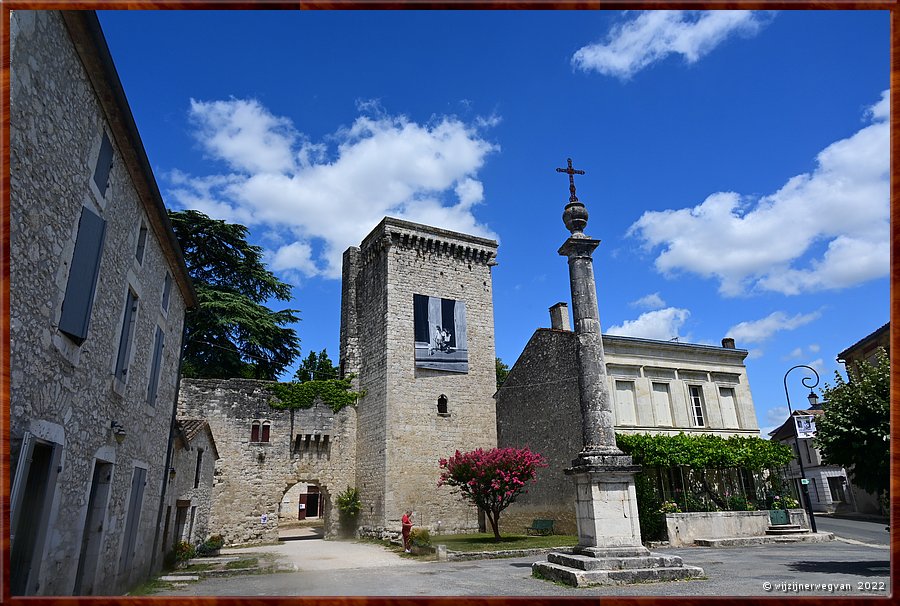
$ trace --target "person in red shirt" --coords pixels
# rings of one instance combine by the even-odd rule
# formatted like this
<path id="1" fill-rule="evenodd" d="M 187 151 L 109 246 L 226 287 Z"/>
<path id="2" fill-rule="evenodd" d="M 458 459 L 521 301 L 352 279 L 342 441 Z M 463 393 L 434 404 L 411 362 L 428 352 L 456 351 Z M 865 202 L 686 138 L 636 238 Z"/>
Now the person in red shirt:
<path id="1" fill-rule="evenodd" d="M 410 532 L 413 525 L 411 518 L 413 512 L 411 510 L 407 510 L 401 519 L 402 525 L 402 533 L 404 549 L 406 553 L 410 553 Z"/>

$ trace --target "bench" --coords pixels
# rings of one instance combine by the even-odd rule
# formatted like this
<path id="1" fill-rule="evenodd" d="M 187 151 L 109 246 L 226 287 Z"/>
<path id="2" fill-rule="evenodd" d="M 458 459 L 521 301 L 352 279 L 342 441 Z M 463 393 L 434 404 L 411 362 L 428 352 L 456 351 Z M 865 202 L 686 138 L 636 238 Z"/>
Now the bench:
<path id="1" fill-rule="evenodd" d="M 554 520 L 548 519 L 534 519 L 530 527 L 526 528 L 526 533 L 529 534 L 549 535 L 553 533 Z"/>

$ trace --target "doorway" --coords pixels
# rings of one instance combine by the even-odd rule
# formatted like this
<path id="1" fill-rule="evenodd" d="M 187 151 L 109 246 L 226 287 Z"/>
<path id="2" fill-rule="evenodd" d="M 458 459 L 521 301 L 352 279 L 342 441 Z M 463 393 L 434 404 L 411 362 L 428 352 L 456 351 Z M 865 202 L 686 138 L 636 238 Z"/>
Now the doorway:
<path id="1" fill-rule="evenodd" d="M 113 469 L 112 463 L 96 460 L 91 485 L 83 531 L 81 548 L 75 580 L 74 595 L 93 595 L 95 575 L 102 541 Z"/>

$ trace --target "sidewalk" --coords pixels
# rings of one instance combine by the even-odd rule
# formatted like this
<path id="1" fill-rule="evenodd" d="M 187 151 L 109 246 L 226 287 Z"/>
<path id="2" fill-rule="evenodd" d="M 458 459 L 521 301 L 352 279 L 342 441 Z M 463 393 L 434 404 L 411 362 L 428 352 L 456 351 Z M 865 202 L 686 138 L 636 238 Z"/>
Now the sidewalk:
<path id="1" fill-rule="evenodd" d="M 889 517 L 873 514 L 864 514 L 851 512 L 847 513 L 822 513 L 816 512 L 813 514 L 817 517 L 841 519 L 878 523 L 889 525 Z"/>

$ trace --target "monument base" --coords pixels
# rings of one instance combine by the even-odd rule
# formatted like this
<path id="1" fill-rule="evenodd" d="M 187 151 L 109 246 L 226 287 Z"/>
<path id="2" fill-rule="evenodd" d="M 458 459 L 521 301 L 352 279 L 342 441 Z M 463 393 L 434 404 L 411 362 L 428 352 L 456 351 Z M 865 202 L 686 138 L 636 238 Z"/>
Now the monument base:
<path id="1" fill-rule="evenodd" d="M 596 585 L 611 585 L 695 579 L 704 577 L 704 572 L 700 567 L 684 566 L 681 557 L 652 553 L 644 547 L 633 547 L 629 548 L 576 548 L 573 554 L 549 553 L 546 561 L 540 561 L 533 564 L 532 571 L 534 576 L 560 582 L 577 587 Z"/>

